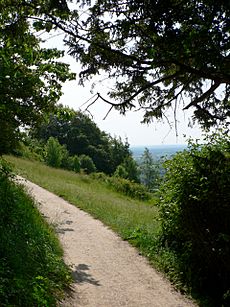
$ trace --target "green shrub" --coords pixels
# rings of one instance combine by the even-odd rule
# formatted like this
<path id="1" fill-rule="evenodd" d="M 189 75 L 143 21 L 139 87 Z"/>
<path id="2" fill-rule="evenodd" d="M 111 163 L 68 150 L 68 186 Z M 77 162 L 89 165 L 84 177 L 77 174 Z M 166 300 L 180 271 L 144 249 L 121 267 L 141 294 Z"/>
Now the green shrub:
<path id="1" fill-rule="evenodd" d="M 115 177 L 124 178 L 125 180 L 128 176 L 128 173 L 123 165 L 119 165 L 116 169 L 115 173 L 114 174 Z"/>
<path id="2" fill-rule="evenodd" d="M 214 306 L 229 306 L 230 274 L 230 171 L 230 141 L 228 136 L 216 134 L 206 139 L 206 145 L 194 144 L 190 143 L 189 150 L 177 154 L 172 160 L 165 163 L 167 171 L 164 183 L 161 188 L 161 196 L 160 211 L 162 222 L 162 244 L 176 253 L 179 266 L 179 271 L 184 282 L 196 292 L 212 298 Z"/>
<path id="3" fill-rule="evenodd" d="M 61 146 L 60 148 L 61 152 L 60 157 L 61 157 L 60 168 L 66 169 L 68 170 L 72 170 L 72 161 L 69 155 L 68 149 L 67 151 L 65 144 L 64 146 L 60 145 Z"/>
<path id="4" fill-rule="evenodd" d="M 80 162 L 80 166 L 86 174 L 90 174 L 91 173 L 96 172 L 96 167 L 91 157 L 90 157 L 86 155 L 81 155 L 79 158 Z"/>
<path id="5" fill-rule="evenodd" d="M 40 141 L 39 140 L 30 138 L 30 137 L 25 134 L 21 133 L 21 140 L 18 144 L 18 145 L 12 152 L 12 154 L 18 156 L 29 159 L 34 160 L 43 161 L 44 159 L 45 152 L 44 151 L 44 144 Z"/>
<path id="6" fill-rule="evenodd" d="M 123 162 L 122 164 L 118 165 L 115 172 L 114 171 L 114 176 L 130 180 L 135 182 L 138 183 L 140 182 L 139 177 L 138 165 L 137 164 L 133 157 L 127 157 Z"/>
<path id="7" fill-rule="evenodd" d="M 63 146 L 61 146 L 57 139 L 53 138 L 55 137 L 50 137 L 48 140 L 45 148 L 46 148 L 45 160 L 48 166 L 56 167 L 60 167 L 63 157 Z"/>
<path id="8" fill-rule="evenodd" d="M 79 157 L 77 155 L 73 155 L 75 156 L 71 157 L 72 163 L 72 170 L 76 172 L 77 173 L 81 172 L 80 171 L 80 166 L 81 168 Z"/>
<path id="9" fill-rule="evenodd" d="M 107 183 L 109 181 L 110 177 L 104 173 L 102 172 L 96 172 L 91 174 L 90 173 L 90 177 L 99 181 Z"/>
<path id="10" fill-rule="evenodd" d="M 65 156 L 64 157 L 62 160 L 61 164 L 61 168 L 62 168 L 73 171 L 77 173 L 81 172 L 80 171 L 80 162 L 78 156 L 74 155 L 76 156 L 69 156 L 69 154 Z"/>
<path id="11" fill-rule="evenodd" d="M 106 185 L 110 187 L 116 191 L 135 199 L 144 200 L 149 200 L 152 198 L 152 194 L 148 192 L 146 188 L 142 185 L 131 181 L 127 179 L 121 178 L 116 176 L 110 177 L 106 175 L 103 173 L 95 173 L 94 175 L 93 173 L 93 178 L 102 181 L 106 183 Z"/>

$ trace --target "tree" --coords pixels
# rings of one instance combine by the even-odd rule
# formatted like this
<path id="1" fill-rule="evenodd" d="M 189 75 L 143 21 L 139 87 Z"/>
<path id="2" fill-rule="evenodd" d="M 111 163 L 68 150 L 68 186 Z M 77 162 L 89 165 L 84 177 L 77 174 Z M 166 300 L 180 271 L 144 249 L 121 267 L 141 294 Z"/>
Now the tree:
<path id="1" fill-rule="evenodd" d="M 0 154 L 8 152 L 14 148 L 19 138 L 19 128 L 34 125 L 43 117 L 44 113 L 50 111 L 62 94 L 61 89 L 61 83 L 69 79 L 74 78 L 74 74 L 69 73 L 68 65 L 57 61 L 64 53 L 55 49 L 42 49 L 39 45 L 39 39 L 35 37 L 30 26 L 30 22 L 25 17 L 33 12 L 20 6 L 17 1 L 8 1 L 0 1 L 1 16 L 0 19 L 0 127 L 1 131 L 0 138 Z"/>
<path id="2" fill-rule="evenodd" d="M 65 144 L 68 150 L 71 155 L 89 154 L 89 149 L 87 148 L 91 145 L 96 147 L 102 145 L 108 141 L 104 139 L 104 134 L 90 118 L 85 114 L 79 111 L 75 111 L 67 107 L 61 105 L 57 105 L 55 111 L 49 114 L 49 118 L 46 118 L 43 122 L 30 132 L 32 136 L 41 139 L 45 141 L 51 136 L 56 137 L 62 145 Z"/>
<path id="3" fill-rule="evenodd" d="M 125 176 L 127 177 L 122 177 L 128 179 L 137 183 L 140 183 L 139 176 L 138 166 L 136 162 L 132 156 L 128 156 L 130 157 L 125 158 L 123 163 L 121 165 L 124 169 L 127 175 Z"/>
<path id="4" fill-rule="evenodd" d="M 91 157 L 98 171 L 104 172 L 107 174 L 113 174 L 119 164 L 123 163 L 126 158 L 131 157 L 131 153 L 129 149 L 129 145 L 127 141 L 123 143 L 120 138 L 114 138 L 108 135 L 104 132 L 100 130 L 93 120 L 92 120 L 85 114 L 81 112 L 72 110 L 59 104 L 56 108 L 55 112 L 51 113 L 48 118 L 30 132 L 31 136 L 43 141 L 47 141 L 49 137 L 53 137 L 57 138 L 61 145 L 65 145 L 70 155 L 81 155 L 83 154 Z"/>
<path id="5" fill-rule="evenodd" d="M 129 148 L 129 144 L 127 138 L 124 143 L 121 138 L 122 137 L 113 137 L 115 138 L 110 137 L 110 149 L 111 159 L 110 161 L 112 173 L 114 173 L 117 167 L 118 166 L 122 164 L 123 164 L 124 161 L 130 157 L 132 158 L 132 154 Z"/>
<path id="6" fill-rule="evenodd" d="M 109 103 L 111 107 L 118 109 L 123 113 L 127 110 L 137 107 L 145 110 L 144 121 L 149 122 L 152 118 L 163 119 L 166 110 L 172 107 L 176 113 L 178 105 L 185 110 L 192 108 L 196 119 L 206 127 L 228 120 L 230 112 L 229 104 L 230 86 L 230 57 L 229 52 L 230 18 L 230 6 L 229 1 L 201 0 L 140 1 L 129 0 L 125 1 L 117 0 L 98 0 L 93 4 L 89 1 L 77 1 L 82 6 L 88 6 L 87 14 L 81 14 L 80 8 L 70 12 L 66 1 L 61 1 L 63 9 L 70 16 L 65 19 L 47 13 L 47 6 L 43 5 L 37 12 L 40 16 L 40 27 L 44 27 L 48 24 L 63 30 L 67 35 L 65 41 L 69 48 L 69 53 L 82 63 L 81 82 L 103 71 L 110 78 L 114 78 L 115 82 L 114 88 L 108 93 L 110 98 L 103 98 L 99 92 L 95 97 L 95 101 L 100 98 Z M 185 99 L 190 99 L 186 103 Z"/>
<path id="7" fill-rule="evenodd" d="M 140 175 L 141 183 L 145 185 L 148 189 L 152 189 L 157 187 L 158 186 L 159 172 L 159 166 L 156 161 L 155 162 L 148 148 L 145 148 L 143 155 L 141 156 L 140 165 Z"/>

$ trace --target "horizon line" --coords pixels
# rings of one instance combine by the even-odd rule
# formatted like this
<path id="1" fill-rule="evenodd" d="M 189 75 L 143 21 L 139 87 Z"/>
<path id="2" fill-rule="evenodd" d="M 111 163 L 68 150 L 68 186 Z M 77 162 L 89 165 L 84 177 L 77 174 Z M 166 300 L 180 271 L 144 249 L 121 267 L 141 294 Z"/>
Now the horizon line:
<path id="1" fill-rule="evenodd" d="M 188 144 L 184 143 L 176 144 L 178 143 L 173 143 L 171 144 L 154 144 L 150 145 L 152 144 L 138 145 L 131 145 L 130 143 L 130 147 L 147 147 L 162 146 L 188 146 Z"/>

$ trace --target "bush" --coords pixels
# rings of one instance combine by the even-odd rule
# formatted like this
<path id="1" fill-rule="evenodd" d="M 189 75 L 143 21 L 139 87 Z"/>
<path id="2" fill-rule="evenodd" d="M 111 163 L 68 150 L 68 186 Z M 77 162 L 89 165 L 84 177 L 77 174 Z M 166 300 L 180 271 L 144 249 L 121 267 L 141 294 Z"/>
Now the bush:
<path id="1" fill-rule="evenodd" d="M 83 168 L 83 170 L 86 174 L 90 174 L 91 173 L 96 172 L 96 167 L 91 157 L 90 157 L 86 155 L 82 155 L 78 158 L 80 159 L 80 165 L 82 170 Z"/>
<path id="2" fill-rule="evenodd" d="M 33 160 L 43 161 L 45 152 L 44 151 L 44 143 L 43 143 L 36 139 L 33 139 L 28 136 L 24 133 L 21 133 L 21 140 L 18 144 L 18 145 L 12 152 L 12 154 L 18 156 Z"/>
<path id="3" fill-rule="evenodd" d="M 78 156 L 74 155 L 76 156 L 68 156 L 70 155 L 66 156 L 62 159 L 61 165 L 61 169 L 62 168 L 73 171 L 77 173 L 81 172 L 80 171 L 80 161 L 78 157 Z"/>
<path id="4" fill-rule="evenodd" d="M 106 175 L 103 173 L 95 173 L 92 178 L 105 182 L 107 186 L 111 187 L 114 190 L 118 192 L 128 196 L 132 198 L 141 200 L 146 201 L 151 199 L 152 198 L 152 194 L 148 192 L 146 188 L 142 185 L 131 181 L 127 179 L 121 178 L 116 176 L 110 177 Z"/>
<path id="5" fill-rule="evenodd" d="M 122 178 L 111 177 L 109 181 L 110 186 L 112 186 L 115 190 L 128 196 L 136 199 L 143 200 L 150 200 L 151 198 L 151 194 L 147 192 L 146 188 L 142 185 L 134 182 L 131 182 L 130 180 Z"/>
<path id="6" fill-rule="evenodd" d="M 65 144 L 64 146 L 60 145 L 61 147 L 60 146 L 61 155 L 60 153 L 61 159 L 60 167 L 64 169 L 71 170 L 72 170 L 73 166 L 72 160 L 70 156 L 69 155 L 68 149 L 67 151 Z"/>
<path id="7" fill-rule="evenodd" d="M 54 167 L 60 167 L 63 157 L 63 148 L 58 141 L 58 140 L 53 137 L 50 137 L 47 142 L 46 147 L 46 151 L 45 160 L 47 164 L 48 165 Z"/>
<path id="8" fill-rule="evenodd" d="M 165 163 L 167 171 L 164 183 L 161 188 L 161 195 L 160 212 L 162 220 L 162 243 L 176 253 L 179 264 L 179 271 L 184 281 L 195 291 L 205 296 L 211 297 L 215 306 L 229 306 L 230 278 L 230 190 L 230 141 L 228 137 L 216 134 L 206 139 L 206 145 L 194 144 L 190 143 L 189 150 L 177 154 L 172 160 Z"/>
<path id="9" fill-rule="evenodd" d="M 81 172 L 80 171 L 80 167 L 81 167 L 79 158 L 77 157 L 79 156 L 73 155 L 75 156 L 71 157 L 72 163 L 72 170 L 76 172 L 77 173 Z"/>
<path id="10" fill-rule="evenodd" d="M 118 177 L 130 180 L 135 182 L 138 183 L 140 182 L 139 177 L 138 167 L 136 161 L 132 158 L 134 157 L 127 157 L 123 162 L 122 164 L 118 165 L 114 174 L 115 177 Z"/>
<path id="11" fill-rule="evenodd" d="M 126 179 L 128 177 L 128 173 L 123 165 L 119 165 L 116 169 L 115 174 L 114 172 L 114 177 L 117 177 Z"/>

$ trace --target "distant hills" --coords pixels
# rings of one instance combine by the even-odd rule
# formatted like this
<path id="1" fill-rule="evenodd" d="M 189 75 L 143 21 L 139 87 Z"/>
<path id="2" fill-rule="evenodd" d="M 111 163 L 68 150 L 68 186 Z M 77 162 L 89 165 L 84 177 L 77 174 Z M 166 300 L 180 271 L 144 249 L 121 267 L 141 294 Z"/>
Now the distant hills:
<path id="1" fill-rule="evenodd" d="M 179 151 L 182 151 L 187 148 L 187 145 L 185 144 L 175 144 L 173 145 L 155 145 L 149 146 L 151 145 L 141 146 L 130 146 L 130 150 L 132 151 L 133 155 L 133 156 L 137 161 L 141 157 L 146 147 L 147 147 L 152 154 L 154 158 L 158 160 L 159 159 L 163 156 L 167 156 L 169 157 L 173 155 Z"/>

